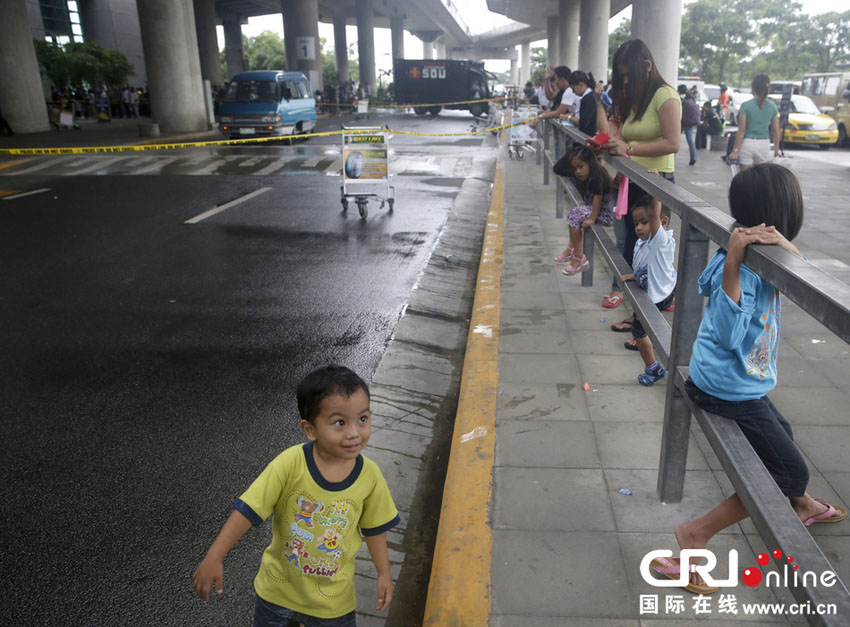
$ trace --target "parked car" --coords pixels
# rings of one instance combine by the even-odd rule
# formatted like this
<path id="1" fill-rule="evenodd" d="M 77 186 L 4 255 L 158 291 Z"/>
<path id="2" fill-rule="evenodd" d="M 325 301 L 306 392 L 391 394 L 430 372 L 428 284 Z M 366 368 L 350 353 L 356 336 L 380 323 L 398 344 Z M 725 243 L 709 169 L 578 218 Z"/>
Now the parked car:
<path id="1" fill-rule="evenodd" d="M 850 71 L 810 74 L 804 75 L 802 82 L 802 94 L 811 98 L 822 111 L 835 119 L 838 125 L 839 143 L 845 146 L 850 146 Z"/>
<path id="2" fill-rule="evenodd" d="M 783 143 L 788 144 L 797 144 L 801 143 L 818 145 L 822 149 L 826 149 L 837 143 L 839 136 L 837 124 L 833 118 L 821 112 L 817 106 L 809 97 L 800 95 L 791 95 L 791 107 L 788 118 L 788 123 L 785 129 Z M 777 94 L 768 95 L 779 107 L 782 96 Z"/>

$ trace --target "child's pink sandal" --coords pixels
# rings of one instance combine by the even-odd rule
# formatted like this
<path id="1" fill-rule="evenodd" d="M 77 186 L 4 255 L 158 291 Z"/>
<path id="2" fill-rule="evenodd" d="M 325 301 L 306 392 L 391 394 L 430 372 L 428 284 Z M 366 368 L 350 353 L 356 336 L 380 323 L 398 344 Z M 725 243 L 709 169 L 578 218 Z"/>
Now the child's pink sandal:
<path id="1" fill-rule="evenodd" d="M 574 247 L 567 247 L 566 255 L 562 254 L 554 258 L 555 261 L 559 263 L 567 263 L 574 258 Z"/>
<path id="2" fill-rule="evenodd" d="M 564 275 L 571 276 L 588 270 L 590 266 L 589 262 L 584 254 L 580 260 L 580 264 L 576 266 L 569 265 L 564 268 L 563 273 Z"/>

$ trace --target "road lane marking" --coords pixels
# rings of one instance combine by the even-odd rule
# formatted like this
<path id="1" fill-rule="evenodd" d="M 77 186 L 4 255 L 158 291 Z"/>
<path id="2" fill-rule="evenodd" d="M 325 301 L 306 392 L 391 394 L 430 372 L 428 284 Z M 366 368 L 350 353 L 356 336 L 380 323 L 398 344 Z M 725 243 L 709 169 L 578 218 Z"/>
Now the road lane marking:
<path id="1" fill-rule="evenodd" d="M 74 170 L 71 174 L 72 176 L 86 174 L 100 170 L 104 170 L 110 167 L 119 161 L 122 161 L 129 158 L 126 156 L 114 156 L 112 157 L 101 158 L 96 157 L 96 163 Z"/>
<path id="2" fill-rule="evenodd" d="M 50 188 L 43 188 L 39 189 L 28 191 L 22 193 L 18 193 L 11 195 L 2 196 L 2 200 L 11 200 L 21 198 L 28 196 L 45 192 L 50 190 Z"/>
<path id="3" fill-rule="evenodd" d="M 11 172 L 4 172 L 4 174 L 9 175 L 15 175 L 26 174 L 40 170 L 48 167 L 51 165 L 57 165 L 57 160 L 45 159 L 40 163 L 20 170 L 15 170 Z"/>
<path id="4" fill-rule="evenodd" d="M 162 157 L 156 156 L 154 163 L 145 166 L 134 170 L 133 174 L 136 175 L 145 174 L 155 172 L 159 173 L 165 166 L 170 164 L 178 159 L 178 157 Z"/>
<path id="5" fill-rule="evenodd" d="M 286 162 L 282 159 L 277 159 L 276 161 L 257 171 L 252 174 L 260 176 L 264 175 L 268 175 L 278 171 L 286 165 Z"/>
<path id="6" fill-rule="evenodd" d="M 186 224 L 195 224 L 203 220 L 244 202 L 250 199 L 260 195 L 272 189 L 271 187 L 262 187 L 246 195 L 224 204 L 213 208 L 184 222 Z"/>
<path id="7" fill-rule="evenodd" d="M 26 159 L 13 161 L 1 164 L 0 165 L 0 170 L 15 166 L 30 161 L 34 160 L 30 158 L 31 159 Z"/>

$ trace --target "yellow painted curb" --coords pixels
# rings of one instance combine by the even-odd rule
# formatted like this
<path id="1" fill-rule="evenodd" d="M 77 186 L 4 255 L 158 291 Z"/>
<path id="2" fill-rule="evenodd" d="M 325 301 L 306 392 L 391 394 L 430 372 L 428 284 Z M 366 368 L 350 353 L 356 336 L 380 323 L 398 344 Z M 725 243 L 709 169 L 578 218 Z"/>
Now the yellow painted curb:
<path id="1" fill-rule="evenodd" d="M 504 211 L 504 152 L 505 136 L 503 132 L 494 181 L 477 279 L 472 315 L 463 368 L 460 393 L 429 585 L 423 625 L 435 627 L 484 626 L 489 621 L 492 536 L 489 512 L 495 451 L 495 424 L 499 383 L 499 353 L 500 289 L 502 258 L 502 234 Z"/>

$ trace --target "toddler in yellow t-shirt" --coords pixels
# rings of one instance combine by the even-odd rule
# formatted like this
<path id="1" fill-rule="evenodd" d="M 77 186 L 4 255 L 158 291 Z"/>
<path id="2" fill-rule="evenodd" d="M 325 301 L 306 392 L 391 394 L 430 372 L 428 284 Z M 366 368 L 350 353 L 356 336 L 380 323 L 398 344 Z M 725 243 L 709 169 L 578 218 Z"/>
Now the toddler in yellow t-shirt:
<path id="1" fill-rule="evenodd" d="M 223 592 L 223 558 L 252 525 L 259 525 L 273 513 L 273 539 L 263 554 L 254 587 L 257 594 L 254 616 L 255 627 L 289 621 L 295 624 L 346 627 L 355 625 L 354 558 L 364 537 L 377 571 L 377 611 L 388 609 L 393 593 L 387 547 L 386 532 L 401 522 L 387 485 L 377 465 L 361 454 L 371 435 L 370 393 L 365 382 L 349 368 L 333 365 L 314 370 L 303 379 L 297 389 L 300 424 L 309 442 L 288 448 L 275 458 L 237 501 L 230 516 L 193 576 L 193 583 L 199 597 L 207 602 L 213 584 L 218 595 Z"/>

